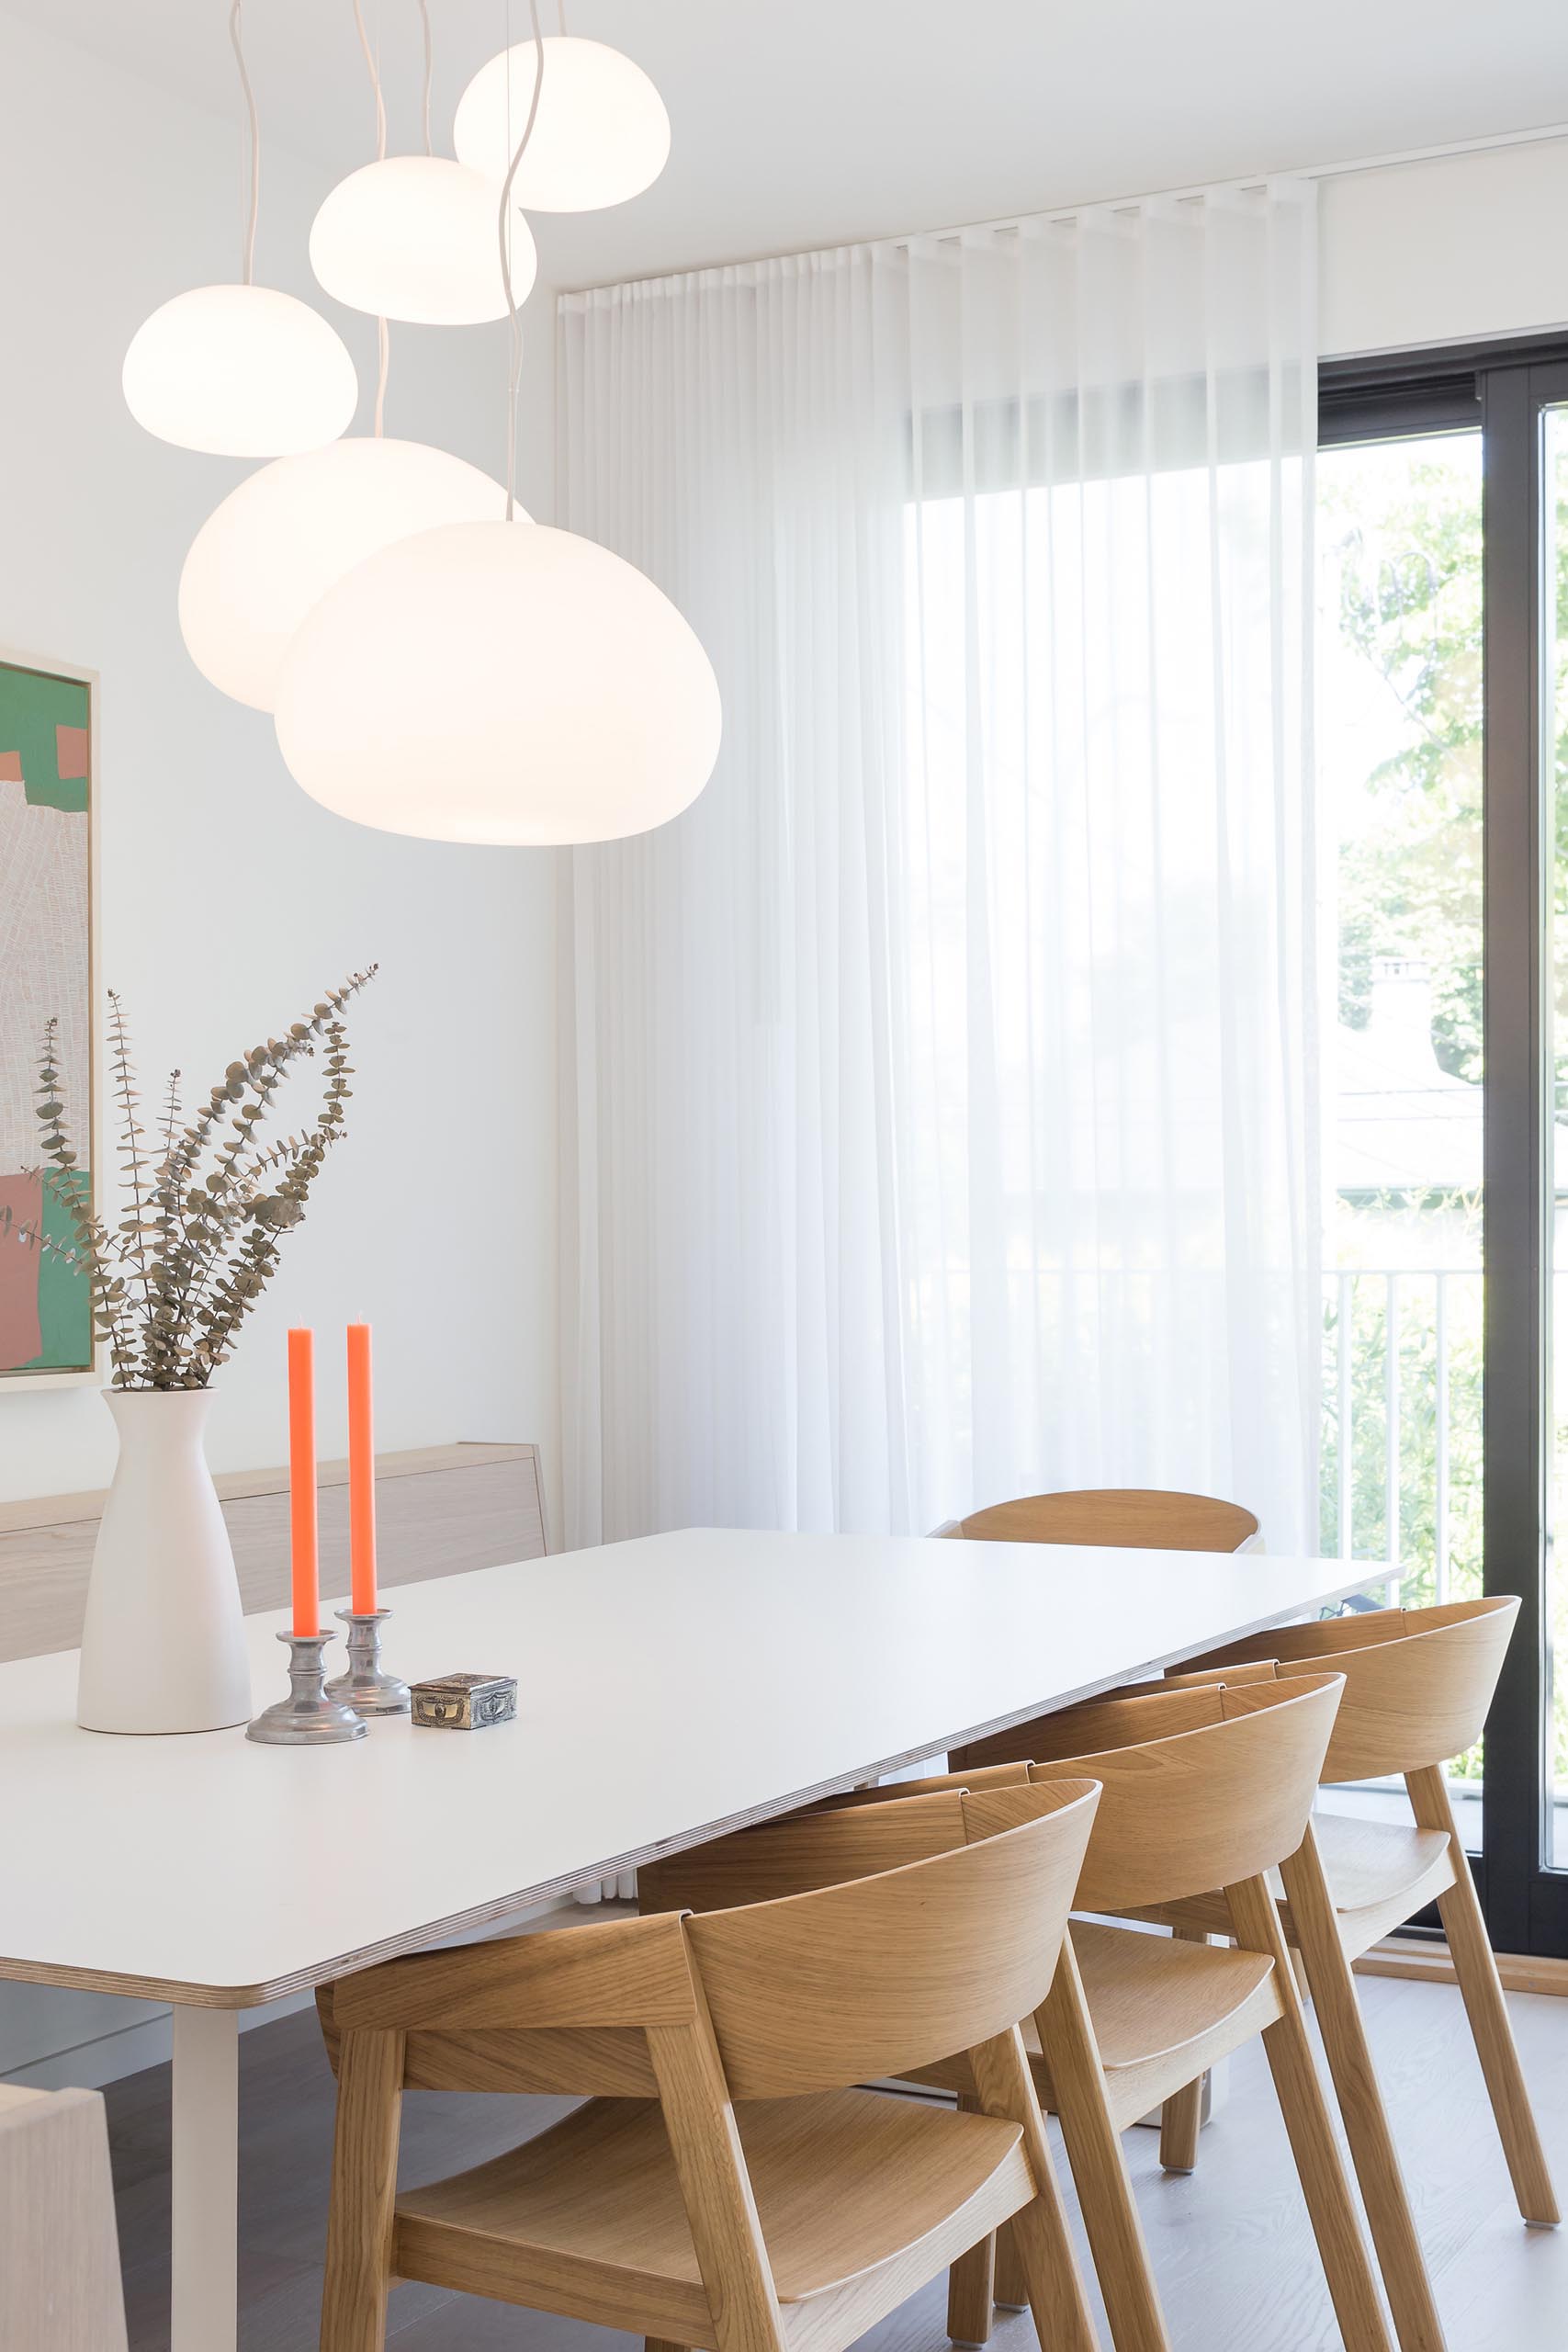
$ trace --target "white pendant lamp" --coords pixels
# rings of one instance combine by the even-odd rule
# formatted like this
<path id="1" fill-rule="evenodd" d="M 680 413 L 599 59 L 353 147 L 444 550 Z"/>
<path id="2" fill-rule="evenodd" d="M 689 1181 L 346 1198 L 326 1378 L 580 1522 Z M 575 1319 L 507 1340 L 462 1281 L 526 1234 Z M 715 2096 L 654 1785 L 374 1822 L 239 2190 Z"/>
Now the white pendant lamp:
<path id="1" fill-rule="evenodd" d="M 124 395 L 132 415 L 149 433 L 177 447 L 204 453 L 253 458 L 312 450 L 334 439 L 350 423 L 358 399 L 357 378 L 347 349 L 327 322 L 304 303 L 278 290 L 242 282 L 192 288 L 163 305 L 141 324 L 127 351 L 122 374 Z"/>
<path id="2" fill-rule="evenodd" d="M 468 84 L 457 111 L 453 140 L 459 159 L 498 184 L 507 173 L 517 130 L 530 111 L 543 51 L 544 75 L 534 131 L 513 185 L 514 201 L 525 211 L 582 212 L 621 204 L 649 187 L 663 168 L 671 145 L 669 117 L 654 84 L 630 58 L 604 43 L 563 35 L 514 45 L 491 60 Z"/>
<path id="3" fill-rule="evenodd" d="M 514 522 L 515 413 L 521 347 L 515 292 L 504 262 L 511 330 L 505 519 L 449 523 L 384 545 L 326 589 L 288 642 L 277 678 L 275 719 L 284 760 L 305 791 L 329 809 L 380 830 L 454 842 L 523 844 L 591 842 L 640 833 L 678 815 L 704 787 L 717 755 L 723 719 L 716 677 L 703 648 L 682 616 L 651 582 L 618 556 L 570 532 Z M 552 65 L 540 34 L 537 0 L 528 0 L 541 70 L 498 193 L 498 218 L 504 221 L 543 107 Z"/>
<path id="4" fill-rule="evenodd" d="M 453 842 L 531 844 L 597 842 L 644 831 L 672 818 L 694 800 L 713 770 L 721 735 L 721 705 L 713 670 L 694 633 L 671 601 L 632 565 L 586 538 L 543 526 L 479 521 L 447 526 L 386 546 L 330 588 L 292 639 L 283 661 L 275 714 L 284 762 L 308 795 L 336 813 L 385 831 Z"/>
<path id="5" fill-rule="evenodd" d="M 278 673 L 289 640 L 325 591 L 368 556 L 396 540 L 447 523 L 502 519 L 506 505 L 504 488 L 483 471 L 438 448 L 400 439 L 349 437 L 310 454 L 282 458 L 253 474 L 220 503 L 197 535 L 180 575 L 178 616 L 182 635 L 197 669 L 221 692 L 261 711 L 274 708 Z"/>
<path id="6" fill-rule="evenodd" d="M 492 187 L 479 174 L 457 161 L 433 155 L 399 155 L 365 164 L 333 188 L 317 213 L 310 236 L 310 259 L 316 277 L 326 292 L 354 309 L 395 321 L 443 326 L 496 322 L 507 313 Z M 538 260 L 526 221 L 511 213 L 512 271 L 516 299 L 521 303 L 535 282 Z"/>
<path id="7" fill-rule="evenodd" d="M 332 441 L 348 426 L 357 402 L 357 380 L 349 353 L 332 327 L 309 306 L 284 292 L 254 285 L 254 255 L 259 197 L 259 129 L 240 36 L 240 0 L 231 0 L 230 28 L 248 111 L 251 156 L 248 210 L 244 232 L 243 282 L 195 288 L 167 301 L 142 323 L 128 349 L 122 373 L 124 394 L 133 417 L 150 433 L 176 446 L 200 452 L 253 458 L 308 451 Z"/>

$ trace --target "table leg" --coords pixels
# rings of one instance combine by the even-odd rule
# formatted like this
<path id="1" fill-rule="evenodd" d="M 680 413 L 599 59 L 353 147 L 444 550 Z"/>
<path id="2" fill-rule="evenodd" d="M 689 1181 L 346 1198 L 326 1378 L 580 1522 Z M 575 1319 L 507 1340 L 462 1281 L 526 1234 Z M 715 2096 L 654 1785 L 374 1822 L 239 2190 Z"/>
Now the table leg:
<path id="1" fill-rule="evenodd" d="M 171 2352 L 237 2352 L 238 2012 L 177 2006 L 173 2013 L 173 2094 Z"/>

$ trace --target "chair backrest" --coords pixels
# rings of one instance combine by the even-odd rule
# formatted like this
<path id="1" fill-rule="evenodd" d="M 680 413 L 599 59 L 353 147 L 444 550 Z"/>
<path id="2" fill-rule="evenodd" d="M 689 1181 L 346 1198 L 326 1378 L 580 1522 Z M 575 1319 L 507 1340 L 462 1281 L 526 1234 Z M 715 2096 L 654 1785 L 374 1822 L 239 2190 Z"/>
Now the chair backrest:
<path id="1" fill-rule="evenodd" d="M 1296 1850 L 1305 1832 L 1343 1683 L 1331 1672 L 1283 1681 L 1271 1678 L 1232 1690 L 1214 1680 L 1135 1697 L 1096 1699 L 1034 1722 L 1027 1729 L 1042 1752 L 1021 1784 L 1018 1765 L 987 1775 L 987 1785 L 905 1796 L 898 1784 L 863 1792 L 865 1804 L 801 1815 L 740 1833 L 657 1866 L 656 1900 L 676 1907 L 752 1901 L 874 1868 L 880 1856 L 906 1860 L 922 1848 L 932 1854 L 1032 1817 L 1042 1789 L 1087 1778 L 1102 1782 L 1103 1794 L 1074 1903 L 1077 1909 L 1112 1910 L 1185 1899 L 1265 1871 Z"/>
<path id="2" fill-rule="evenodd" d="M 1034 1784 L 1089 1776 L 1102 1783 L 1101 1801 L 1080 1881 L 1076 1908 L 1111 1911 L 1178 1901 L 1260 1875 L 1296 1851 L 1305 1835 L 1343 1685 L 1336 1672 L 1235 1689 L 1212 1685 L 1114 1702 L 1093 1702 L 1047 1721 L 1066 1747 L 1079 1734 L 1073 1754 L 1036 1759 L 1030 1775 Z M 1012 1792 L 1000 1789 L 978 1793 L 969 1801 L 975 1818 L 1000 1826 Z"/>
<path id="3" fill-rule="evenodd" d="M 1185 1667 L 1168 1668 L 1164 1675 L 1119 1686 L 1103 1695 L 1108 1699 L 1120 1700 L 1222 1683 L 1231 1687 L 1277 1679 L 1276 1662 L 1271 1659 L 1231 1663 L 1224 1668 L 1209 1667 L 1193 1669 Z"/>
<path id="4" fill-rule="evenodd" d="M 1216 1689 L 1230 1679 L 1215 1668 L 1196 1675 L 1133 1683 L 967 1744 L 954 1757 L 967 1785 L 978 1787 L 987 1774 L 1012 1769 L 995 1759 L 1012 1756 L 1043 1763 L 1098 1748 L 1103 1724 L 1107 1744 L 1121 1744 L 1117 1726 L 1134 1720 L 1124 1713 L 1133 1702 L 1148 1702 L 1136 1720 L 1141 1741 L 1194 1727 L 1201 1718 L 1175 1702 L 1188 1685 L 1196 1689 Z M 1272 1661 L 1246 1668 L 1239 1679 L 1277 1679 Z"/>
<path id="5" fill-rule="evenodd" d="M 885 1802 L 862 1805 L 829 1804 L 730 1834 L 638 1868 L 638 1904 L 641 1913 L 678 1910 L 699 1912 L 774 1901 L 878 1873 L 962 1847 L 965 1841 L 961 1781 L 946 1790 L 904 1795 L 899 1783 L 876 1792 Z M 1018 1769 L 1018 1777 L 1027 1783 L 1027 1767 Z"/>
<path id="6" fill-rule="evenodd" d="M 973 1790 L 990 1785 L 1027 1785 L 1029 1758 L 1020 1758 L 970 1770 L 952 1770 L 942 1774 L 866 1785 L 827 1798 L 806 1809 L 813 1814 L 828 1809 L 881 1804 L 892 1798 L 905 1798 L 956 1788 Z"/>
<path id="7" fill-rule="evenodd" d="M 1159 1489 L 1089 1489 L 1048 1493 L 999 1503 L 944 1525 L 937 1533 L 973 1540 L 1181 1550 L 1227 1553 L 1259 1547 L 1260 1527 L 1256 1515 L 1238 1505 L 1205 1496 Z"/>
<path id="8" fill-rule="evenodd" d="M 1472 1746 L 1480 1736 L 1517 1616 L 1518 1600 L 1509 1595 L 1427 1608 L 1364 1612 L 1267 1632 L 1196 1663 L 1231 1684 L 1231 1668 L 1271 1665 L 1280 1679 L 1324 1672 L 1344 1674 L 1346 1690 L 1324 1765 L 1324 1780 L 1336 1781 L 1407 1773 L 1443 1762 Z"/>
<path id="9" fill-rule="evenodd" d="M 690 1917 L 683 1922 L 732 2097 L 775 2097 L 840 2087 L 930 2064 L 1003 2033 L 1038 2008 L 1049 1990 L 1100 1794 L 1091 1781 L 1063 1781 L 1052 1810 L 903 1867 L 785 1899 Z M 818 1815 L 824 1834 L 901 1832 L 899 1803 Z M 955 1806 L 963 1835 L 968 1808 L 982 1801 L 960 1792 L 908 1804 Z"/>
<path id="10" fill-rule="evenodd" d="M 356 2030 L 394 2030 L 406 2036 L 408 2084 L 434 2089 L 597 2091 L 608 2096 L 645 2096 L 658 2091 L 657 2029 L 690 2030 L 706 2009 L 732 2097 L 750 2098 L 838 2087 L 942 2060 L 1007 2030 L 1030 2015 L 1048 1993 L 1100 1792 L 1083 1779 L 1021 1791 L 1023 1825 L 971 1818 L 975 1798 L 959 1787 L 905 1801 L 794 1817 L 716 1842 L 721 1849 L 757 1845 L 734 1869 L 705 1874 L 704 1849 L 693 1857 L 693 1894 L 722 1891 L 725 1907 L 699 1916 L 657 1915 L 483 1942 L 388 1962 L 339 1982 L 321 2013 L 330 2052 Z"/>
<path id="11" fill-rule="evenodd" d="M 773 1900 L 879 1871 L 961 1845 L 965 1839 L 958 1792 L 993 1785 L 1029 1785 L 1029 1762 L 1020 1759 L 969 1772 L 955 1772 L 856 1789 L 820 1801 L 793 1815 L 724 1836 L 638 1868 L 638 1907 L 643 1914 L 683 1909 L 700 1911 Z M 838 1820 L 838 1815 L 872 1813 L 871 1821 Z M 884 1813 L 892 1799 L 901 1806 L 896 1817 Z"/>

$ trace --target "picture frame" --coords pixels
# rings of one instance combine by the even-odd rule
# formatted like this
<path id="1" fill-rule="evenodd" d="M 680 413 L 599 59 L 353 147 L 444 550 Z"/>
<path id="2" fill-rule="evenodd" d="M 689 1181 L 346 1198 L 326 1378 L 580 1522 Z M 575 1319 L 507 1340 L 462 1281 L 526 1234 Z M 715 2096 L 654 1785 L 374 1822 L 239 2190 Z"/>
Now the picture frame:
<path id="1" fill-rule="evenodd" d="M 95 1215 L 103 1202 L 102 1041 L 100 1006 L 100 680 L 95 669 L 0 643 L 0 938 L 9 941 L 12 967 L 0 1007 L 0 1183 L 25 1210 L 28 1178 L 43 1157 L 26 1117 L 36 1099 L 38 1035 L 48 1011 L 59 1010 L 66 1033 L 68 1109 L 74 1148 L 86 1157 Z M 46 1267 L 45 1252 L 0 1233 L 0 1395 L 103 1385 L 105 1352 L 94 1336 L 85 1277 Z M 39 1286 L 34 1300 L 39 1351 L 31 1360 L 15 1360 L 28 1337 L 26 1271 Z M 38 831 L 83 818 L 81 845 L 39 838 Z"/>

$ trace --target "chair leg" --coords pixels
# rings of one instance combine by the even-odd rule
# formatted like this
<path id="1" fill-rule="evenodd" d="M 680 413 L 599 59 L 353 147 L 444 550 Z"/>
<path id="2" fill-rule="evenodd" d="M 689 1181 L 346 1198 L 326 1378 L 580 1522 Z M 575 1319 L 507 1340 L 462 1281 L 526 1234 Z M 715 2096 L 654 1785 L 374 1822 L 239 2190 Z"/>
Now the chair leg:
<path id="1" fill-rule="evenodd" d="M 993 2299 L 998 2307 L 1007 2310 L 1021 2310 L 1028 2307 L 1028 2290 L 1019 2260 L 1011 2222 L 1002 2224 L 995 2236 L 995 2249 Z"/>
<path id="2" fill-rule="evenodd" d="M 714 2325 L 717 2352 L 785 2352 L 785 2337 L 773 2273 L 745 2163 L 730 2096 L 705 2005 L 700 2002 L 691 2023 L 648 2026 L 647 2039 L 674 2166 Z"/>
<path id="3" fill-rule="evenodd" d="M 1452 1842 L 1456 1884 L 1438 1897 L 1438 1908 L 1521 2215 L 1529 2222 L 1553 2226 L 1562 2218 L 1525 2082 L 1492 1949 L 1440 1767 L 1428 1767 L 1406 1776 L 1406 1787 L 1419 1825 L 1447 1831 Z"/>
<path id="4" fill-rule="evenodd" d="M 1121 2141 L 1107 2106 L 1103 2071 L 1070 1937 L 1066 1939 L 1050 1995 L 1037 2016 L 1037 2027 L 1116 2352 L 1171 2352 Z"/>
<path id="5" fill-rule="evenodd" d="M 946 2330 L 953 2344 L 976 2348 L 976 2352 L 989 2342 L 992 2318 L 994 2238 L 988 2234 L 950 2265 Z"/>
<path id="6" fill-rule="evenodd" d="M 968 2055 L 982 2111 L 1019 2123 L 1037 2194 L 1010 2218 L 1013 2242 L 1042 2352 L 1098 2352 L 1097 2340 L 1065 2214 L 1042 2116 L 1018 2029 L 975 2047 Z"/>
<path id="7" fill-rule="evenodd" d="M 320 2341 L 321 2352 L 384 2352 L 405 2049 L 401 2032 L 362 2030 L 345 2032 L 342 2040 Z"/>
<path id="8" fill-rule="evenodd" d="M 644 2338 L 645 2352 L 686 2352 L 686 2347 L 679 2346 L 666 2340 L 649 2337 Z"/>
<path id="9" fill-rule="evenodd" d="M 1201 2075 L 1166 2098 L 1161 2109 L 1159 2155 L 1162 2167 L 1170 2172 L 1190 2173 L 1196 2167 L 1204 2081 Z M 1174 1939 L 1207 1945 L 1209 1939 L 1203 1930 L 1178 1925 L 1173 1930 Z"/>
<path id="10" fill-rule="evenodd" d="M 1392 2352 L 1392 2342 L 1381 2306 L 1375 2278 L 1329 2119 L 1274 1900 L 1265 1879 L 1256 1878 L 1225 1888 L 1239 1946 L 1272 1957 L 1280 2016 L 1262 2031 L 1264 2044 L 1346 2352 Z"/>
<path id="11" fill-rule="evenodd" d="M 1159 2161 L 1164 2171 L 1188 2175 L 1196 2169 L 1201 2125 L 1204 2078 L 1201 2075 L 1164 2099 L 1160 2115 Z"/>
<path id="12" fill-rule="evenodd" d="M 1315 1838 L 1310 1828 L 1302 1849 L 1282 1866 L 1285 1888 L 1384 2285 L 1402 2352 L 1444 2352 L 1445 2340 L 1411 2211 Z"/>
<path id="13" fill-rule="evenodd" d="M 947 2319 L 947 2334 L 954 2344 L 979 2348 L 988 2343 L 991 2328 L 995 2237 L 987 2235 L 960 2256 L 950 2267 Z M 979 2113 L 980 2100 L 971 2093 L 960 2093 L 957 2102 L 961 2112 Z"/>

